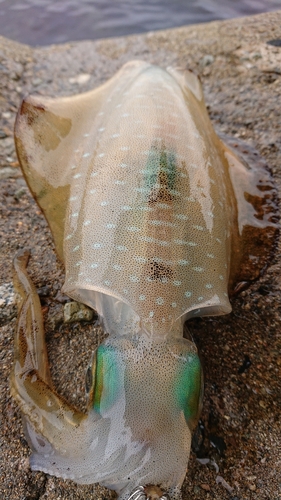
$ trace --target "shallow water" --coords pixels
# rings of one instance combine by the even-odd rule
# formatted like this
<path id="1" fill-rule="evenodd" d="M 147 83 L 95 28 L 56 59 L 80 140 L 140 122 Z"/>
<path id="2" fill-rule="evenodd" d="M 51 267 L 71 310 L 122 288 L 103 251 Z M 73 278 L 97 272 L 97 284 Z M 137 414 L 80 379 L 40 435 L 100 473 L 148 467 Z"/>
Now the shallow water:
<path id="1" fill-rule="evenodd" d="M 72 40 L 93 39 L 138 33 L 196 23 L 206 22 L 217 19 L 224 19 L 254 14 L 274 10 L 281 9 L 281 0 L 172 0 L 110 0 L 0 0 L 0 34 L 15 40 L 33 45 L 44 45 L 52 43 L 60 43 Z"/>

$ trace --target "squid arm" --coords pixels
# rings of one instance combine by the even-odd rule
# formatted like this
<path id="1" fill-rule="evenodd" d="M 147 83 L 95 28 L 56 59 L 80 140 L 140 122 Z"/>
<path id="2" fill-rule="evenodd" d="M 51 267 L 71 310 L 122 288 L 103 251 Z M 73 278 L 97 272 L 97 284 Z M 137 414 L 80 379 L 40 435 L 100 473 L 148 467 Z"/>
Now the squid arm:
<path id="1" fill-rule="evenodd" d="M 86 415 L 69 404 L 63 397 L 59 396 L 53 388 L 49 367 L 47 351 L 44 336 L 43 319 L 40 301 L 34 285 L 28 275 L 26 269 L 30 254 L 29 250 L 23 250 L 18 253 L 14 260 L 14 284 L 18 297 L 19 313 L 15 337 L 15 352 L 14 365 L 11 378 L 11 386 L 12 394 L 16 400 L 24 416 L 35 431 L 41 436 L 36 442 L 32 439 L 33 448 L 37 448 L 43 445 L 44 438 L 58 451 L 65 448 L 69 435 L 73 433 L 74 428 L 78 429 L 84 420 Z"/>

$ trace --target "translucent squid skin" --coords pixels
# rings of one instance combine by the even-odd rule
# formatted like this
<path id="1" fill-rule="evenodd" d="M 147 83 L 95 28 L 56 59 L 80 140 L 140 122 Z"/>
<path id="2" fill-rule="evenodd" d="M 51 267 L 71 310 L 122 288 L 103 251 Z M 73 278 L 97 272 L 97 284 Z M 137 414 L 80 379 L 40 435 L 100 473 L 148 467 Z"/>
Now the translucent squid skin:
<path id="1" fill-rule="evenodd" d="M 185 476 L 190 447 L 191 433 L 199 417 L 202 395 L 202 373 L 196 347 L 192 342 L 181 338 L 162 340 L 150 338 L 142 331 L 137 336 L 121 335 L 112 335 L 99 346 L 88 369 L 86 388 L 89 394 L 88 414 L 86 415 L 72 407 L 54 391 L 49 375 L 40 301 L 26 271 L 29 252 L 24 250 L 15 257 L 15 287 L 20 297 L 18 326 L 16 336 L 15 362 L 12 377 L 12 392 L 24 415 L 26 436 L 33 451 L 30 461 L 31 468 L 84 484 L 98 482 L 117 491 L 125 500 L 136 485 L 156 484 L 168 492 L 171 498 L 180 498 L 180 487 Z"/>
<path id="2" fill-rule="evenodd" d="M 199 80 L 192 72 L 173 69 L 164 70 L 141 61 L 133 61 L 125 65 L 112 79 L 93 91 L 73 97 L 54 99 L 30 97 L 24 100 L 17 116 L 15 138 L 18 156 L 26 180 L 52 231 L 58 255 L 65 265 L 66 278 L 63 291 L 71 297 L 96 309 L 109 336 L 96 350 L 87 372 L 88 412 L 84 414 L 70 405 L 53 388 L 49 371 L 40 301 L 26 270 L 29 251 L 19 252 L 14 261 L 15 276 L 14 281 L 19 297 L 19 313 L 15 344 L 15 359 L 12 377 L 12 393 L 24 414 L 26 434 L 33 452 L 30 459 L 30 468 L 85 484 L 98 482 L 117 491 L 120 499 L 126 500 L 137 486 L 143 485 L 149 498 L 150 484 L 173 499 L 181 498 L 180 489 L 186 473 L 192 432 L 199 418 L 203 392 L 202 371 L 195 344 L 183 338 L 183 322 L 191 316 L 217 315 L 231 312 L 228 290 L 246 277 L 240 263 L 247 260 L 245 228 L 255 229 L 254 239 L 271 226 L 269 210 L 260 209 L 267 201 L 260 203 L 258 217 L 253 199 L 262 199 L 254 175 L 217 136 L 208 117 Z M 247 280 L 252 272 L 247 269 Z"/>

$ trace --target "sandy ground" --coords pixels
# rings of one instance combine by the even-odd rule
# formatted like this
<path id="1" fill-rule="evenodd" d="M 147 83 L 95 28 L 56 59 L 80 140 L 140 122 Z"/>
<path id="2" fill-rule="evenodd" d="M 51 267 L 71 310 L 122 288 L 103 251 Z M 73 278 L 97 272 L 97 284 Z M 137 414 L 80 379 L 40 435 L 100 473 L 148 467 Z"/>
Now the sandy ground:
<path id="1" fill-rule="evenodd" d="M 271 168 L 279 191 L 281 186 L 281 11 L 258 16 L 102 41 L 73 43 L 36 49 L 14 43 L 4 38 L 0 39 L 1 107 L 0 131 L 1 275 L 0 301 L 1 327 L 0 333 L 1 351 L 1 470 L 0 497 L 6 499 L 113 499 L 115 494 L 95 485 L 86 487 L 30 471 L 28 463 L 29 450 L 22 429 L 20 414 L 10 396 L 8 383 L 13 354 L 13 335 L 17 312 L 13 303 L 11 261 L 17 250 L 25 246 L 33 248 L 29 270 L 40 293 L 45 314 L 47 339 L 52 372 L 57 389 L 72 402 L 84 407 L 84 372 L 92 350 L 104 334 L 96 324 L 68 326 L 62 323 L 63 298 L 59 293 L 63 280 L 63 270 L 56 258 L 50 234 L 42 215 L 27 190 L 16 159 L 13 141 L 13 122 L 22 96 L 29 92 L 53 95 L 68 95 L 90 89 L 106 80 L 125 62 L 134 58 L 144 59 L 162 66 L 177 65 L 189 67 L 200 74 L 210 115 L 217 129 L 256 146 Z M 232 314 L 222 318 L 198 319 L 189 322 L 189 327 L 199 346 L 204 364 L 206 383 L 201 430 L 198 434 L 183 488 L 183 499 L 274 500 L 281 498 L 280 373 L 281 369 L 280 348 L 281 296 L 280 254 L 279 250 L 262 278 L 234 300 Z M 210 459 L 209 464 L 201 464 L 198 457 Z M 267 44 L 273 39 L 278 40 L 277 45 Z"/>

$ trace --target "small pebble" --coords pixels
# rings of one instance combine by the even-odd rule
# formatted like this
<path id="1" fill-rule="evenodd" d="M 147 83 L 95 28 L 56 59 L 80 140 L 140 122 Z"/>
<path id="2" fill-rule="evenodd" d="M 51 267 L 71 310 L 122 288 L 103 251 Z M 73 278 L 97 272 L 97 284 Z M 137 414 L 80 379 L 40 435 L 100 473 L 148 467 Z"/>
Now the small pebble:
<path id="1" fill-rule="evenodd" d="M 43 81 L 39 78 L 36 78 L 32 80 L 32 85 L 35 86 L 39 86 L 42 82 Z"/>
<path id="2" fill-rule="evenodd" d="M 14 162 L 14 158 L 10 156 L 8 156 L 7 155 L 6 160 L 8 163 L 13 163 Z"/>
<path id="3" fill-rule="evenodd" d="M 193 490 L 194 494 L 199 494 L 201 490 L 200 489 L 198 486 L 194 486 Z"/>
<path id="4" fill-rule="evenodd" d="M 222 484 L 223 487 L 230 493 L 231 493 L 233 492 L 233 488 L 225 481 L 223 477 L 218 475 L 216 478 L 216 483 L 218 484 Z"/>
<path id="5" fill-rule="evenodd" d="M 203 465 L 205 465 L 209 463 L 210 463 L 210 459 L 208 458 L 197 458 L 197 461 Z"/>
<path id="6" fill-rule="evenodd" d="M 29 461 L 28 457 L 26 457 L 22 458 L 19 462 L 19 466 L 18 464 L 19 470 L 24 470 L 22 471 L 28 472 L 30 469 Z"/>
<path id="7" fill-rule="evenodd" d="M 27 189 L 26 187 L 22 187 L 16 191 L 14 195 L 14 198 L 17 200 L 19 200 L 25 193 L 26 195 Z"/>
<path id="8" fill-rule="evenodd" d="M 74 84 L 82 85 L 88 82 L 91 77 L 91 75 L 86 73 L 83 73 L 75 77 L 69 78 L 69 83 Z"/>
<path id="9" fill-rule="evenodd" d="M 210 491 L 211 488 L 209 488 L 211 487 L 207 484 L 204 483 L 200 485 L 200 488 L 206 491 Z"/>
<path id="10" fill-rule="evenodd" d="M 69 302 L 64 305 L 64 322 L 67 323 L 71 323 L 79 321 L 90 321 L 93 319 L 94 315 L 94 311 L 85 305 L 84 304 L 72 301 L 73 302 Z"/>
<path id="11" fill-rule="evenodd" d="M 248 486 L 251 491 L 255 491 L 256 489 L 256 485 L 255 484 L 251 484 Z"/>
<path id="12" fill-rule="evenodd" d="M 256 53 L 252 54 L 253 59 L 257 60 L 258 59 L 262 58 L 262 56 L 260 52 L 254 52 Z"/>
<path id="13" fill-rule="evenodd" d="M 200 61 L 200 65 L 204 67 L 211 65 L 214 61 L 214 57 L 211 55 L 205 55 Z"/>
<path id="14" fill-rule="evenodd" d="M 0 180 L 2 180 L 10 178 L 14 178 L 18 177 L 22 175 L 20 171 L 14 168 L 10 167 L 4 167 L 0 169 Z"/>

